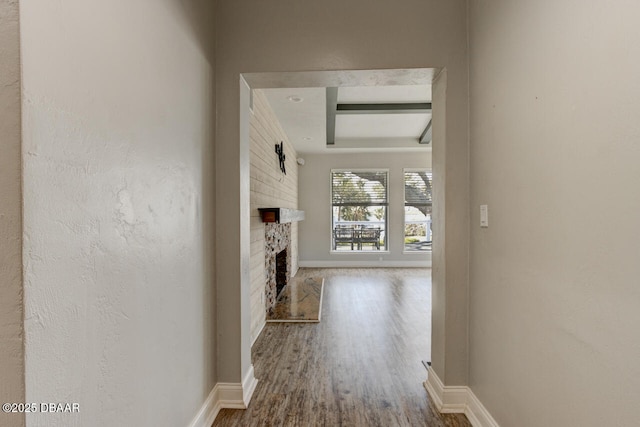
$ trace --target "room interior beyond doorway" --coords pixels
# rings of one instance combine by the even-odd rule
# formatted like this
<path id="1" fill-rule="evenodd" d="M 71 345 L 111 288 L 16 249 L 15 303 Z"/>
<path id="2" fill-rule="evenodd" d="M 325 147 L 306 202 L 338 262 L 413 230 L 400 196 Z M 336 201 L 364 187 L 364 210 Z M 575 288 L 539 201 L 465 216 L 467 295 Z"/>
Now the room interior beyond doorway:
<path id="1" fill-rule="evenodd" d="M 297 119 L 301 123 L 310 124 L 320 129 L 322 136 L 300 137 L 300 143 L 307 147 L 313 143 L 315 148 L 299 148 L 300 154 L 287 151 L 287 159 L 303 158 L 317 154 L 344 153 L 362 158 L 372 153 L 384 158 L 400 150 L 410 153 L 430 152 L 430 144 L 420 144 L 431 116 L 422 112 L 421 120 L 427 120 L 414 125 L 411 135 L 407 134 L 394 138 L 386 133 L 384 141 L 379 140 L 353 147 L 356 142 L 353 138 L 343 138 L 349 133 L 337 128 L 337 138 L 330 148 L 326 143 L 327 88 L 336 87 L 339 95 L 344 88 L 344 97 L 338 100 L 345 105 L 358 101 L 367 105 L 393 101 L 391 97 L 400 95 L 404 104 L 430 101 L 430 84 L 437 70 L 431 69 L 410 69 L 406 70 L 376 70 L 336 71 L 292 73 L 254 73 L 242 75 L 253 97 L 254 107 L 254 116 L 263 116 L 258 105 L 266 99 L 273 106 L 271 96 L 279 95 L 283 106 L 297 110 L 303 105 L 320 107 L 316 113 Z M 264 294 L 260 292 L 261 272 L 255 267 L 261 264 L 255 256 L 261 257 L 257 250 L 251 249 L 252 258 L 250 272 L 251 342 L 255 341 L 265 321 L 258 311 L 264 312 Z M 415 263 L 419 257 L 403 254 L 404 226 L 401 220 L 392 231 L 397 235 L 394 244 L 398 246 L 391 251 L 380 251 L 384 263 L 402 263 L 401 258 L 394 261 L 393 256 L 412 258 L 410 262 Z M 376 111 L 371 114 L 337 114 L 337 123 L 344 118 L 348 120 L 356 118 L 363 122 L 380 121 L 383 116 L 392 120 L 399 118 L 405 121 L 412 113 L 393 111 L 388 115 L 383 111 Z M 330 249 L 331 226 L 321 226 L 327 243 L 314 237 L 305 240 Z M 295 236 L 292 248 L 292 273 L 296 271 L 299 253 L 298 240 Z M 288 163 L 286 176 L 280 175 L 286 181 L 299 165 Z M 359 242 L 354 245 L 363 249 L 378 248 L 375 243 L 367 241 L 366 243 Z M 251 236 L 255 225 L 253 218 L 254 208 L 263 206 L 251 206 Z M 301 223 L 300 228 L 313 221 L 313 215 Z M 278 115 L 276 106 L 273 110 L 279 122 L 287 121 Z M 268 145 L 263 155 L 270 158 Z M 373 265 L 378 265 L 379 259 L 368 261 Z M 246 134 L 250 136 L 255 129 L 250 127 Z M 392 217 L 401 218 L 403 214 L 394 213 Z M 382 131 L 389 132 L 389 128 L 383 127 Z M 368 127 L 360 123 L 360 129 Z M 308 162 L 302 168 L 311 167 Z M 250 244 L 255 244 L 253 236 Z"/>

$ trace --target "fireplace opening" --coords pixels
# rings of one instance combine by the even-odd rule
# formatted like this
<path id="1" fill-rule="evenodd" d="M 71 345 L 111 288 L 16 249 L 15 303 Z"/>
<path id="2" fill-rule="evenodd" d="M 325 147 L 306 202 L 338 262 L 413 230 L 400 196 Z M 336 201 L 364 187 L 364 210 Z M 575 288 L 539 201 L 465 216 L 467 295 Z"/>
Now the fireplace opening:
<path id="1" fill-rule="evenodd" d="M 287 283 L 287 249 L 283 249 L 283 250 L 277 253 L 275 262 L 276 270 L 275 278 L 276 280 L 276 298 L 278 297 L 283 289 Z"/>

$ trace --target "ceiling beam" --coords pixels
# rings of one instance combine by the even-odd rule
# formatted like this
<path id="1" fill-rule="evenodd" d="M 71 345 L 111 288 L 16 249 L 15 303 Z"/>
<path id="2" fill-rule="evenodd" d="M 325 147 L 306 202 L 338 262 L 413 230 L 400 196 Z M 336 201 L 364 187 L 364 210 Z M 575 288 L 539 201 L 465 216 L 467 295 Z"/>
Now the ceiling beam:
<path id="1" fill-rule="evenodd" d="M 431 142 L 432 138 L 432 119 L 430 119 L 425 129 L 422 133 L 419 139 L 419 144 L 428 144 Z"/>
<path id="2" fill-rule="evenodd" d="M 431 113 L 432 105 L 431 103 L 383 103 L 369 104 L 361 103 L 355 104 L 336 104 L 336 114 L 408 114 Z"/>
<path id="3" fill-rule="evenodd" d="M 337 99 L 338 91 L 338 87 L 326 87 L 326 145 L 335 145 L 335 127 L 337 114 L 426 114 L 432 113 L 432 103 L 364 103 L 338 104 Z M 429 144 L 432 138 L 431 125 L 431 118 L 425 129 L 419 137 L 419 144 Z"/>
<path id="4" fill-rule="evenodd" d="M 335 145 L 335 128 L 336 116 L 338 92 L 338 87 L 327 87 L 326 90 L 326 145 Z"/>

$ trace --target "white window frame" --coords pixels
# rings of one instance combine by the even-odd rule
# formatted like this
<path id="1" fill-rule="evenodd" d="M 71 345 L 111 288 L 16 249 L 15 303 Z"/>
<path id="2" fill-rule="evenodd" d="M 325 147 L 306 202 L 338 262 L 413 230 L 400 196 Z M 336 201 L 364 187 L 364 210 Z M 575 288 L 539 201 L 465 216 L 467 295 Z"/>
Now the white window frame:
<path id="1" fill-rule="evenodd" d="M 331 254 L 367 254 L 371 255 L 382 254 L 390 254 L 389 227 L 390 222 L 389 218 L 391 211 L 390 195 L 391 179 L 390 168 L 333 168 L 330 170 L 329 181 L 329 210 L 330 216 L 329 239 L 330 248 L 329 249 Z M 384 172 L 387 176 L 386 197 L 387 203 L 386 208 L 384 230 L 384 235 L 385 249 L 373 251 L 351 250 L 334 250 L 333 233 L 334 228 L 333 215 L 333 174 L 341 172 Z"/>
<path id="2" fill-rule="evenodd" d="M 413 172 L 423 172 L 432 173 L 432 178 L 431 182 L 433 187 L 433 175 L 432 168 L 403 168 L 402 174 L 403 186 L 402 202 L 403 210 L 403 218 L 402 239 L 402 243 L 403 253 L 408 255 L 413 254 L 431 254 L 433 250 L 406 250 L 405 241 L 405 231 L 407 224 L 406 220 L 405 203 L 406 197 L 405 174 Z M 433 218 L 431 215 L 431 223 L 433 223 Z"/>

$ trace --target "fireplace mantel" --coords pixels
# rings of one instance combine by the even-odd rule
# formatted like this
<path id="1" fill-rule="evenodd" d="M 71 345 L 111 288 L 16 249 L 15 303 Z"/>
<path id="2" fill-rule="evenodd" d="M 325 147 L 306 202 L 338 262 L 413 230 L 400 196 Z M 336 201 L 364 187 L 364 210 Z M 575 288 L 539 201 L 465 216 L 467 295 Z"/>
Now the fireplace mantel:
<path id="1" fill-rule="evenodd" d="M 283 208 L 258 208 L 261 216 L 262 222 L 271 223 L 287 223 L 300 221 L 304 220 L 305 216 L 305 211 Z"/>

